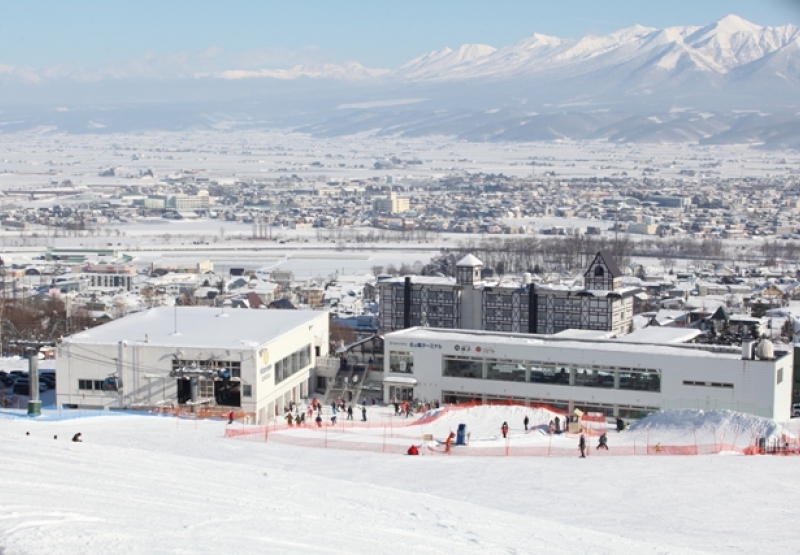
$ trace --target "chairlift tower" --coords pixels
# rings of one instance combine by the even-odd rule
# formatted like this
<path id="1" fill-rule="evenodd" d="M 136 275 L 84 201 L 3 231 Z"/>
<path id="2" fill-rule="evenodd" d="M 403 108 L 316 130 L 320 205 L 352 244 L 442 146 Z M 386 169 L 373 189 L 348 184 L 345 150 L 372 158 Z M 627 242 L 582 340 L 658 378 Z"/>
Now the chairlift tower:
<path id="1" fill-rule="evenodd" d="M 28 416 L 37 416 L 41 415 L 41 403 L 39 387 L 38 360 L 38 354 L 42 347 L 56 345 L 51 341 L 40 341 L 16 340 L 9 343 L 23 348 L 28 355 L 29 367 L 29 397 L 27 411 Z"/>

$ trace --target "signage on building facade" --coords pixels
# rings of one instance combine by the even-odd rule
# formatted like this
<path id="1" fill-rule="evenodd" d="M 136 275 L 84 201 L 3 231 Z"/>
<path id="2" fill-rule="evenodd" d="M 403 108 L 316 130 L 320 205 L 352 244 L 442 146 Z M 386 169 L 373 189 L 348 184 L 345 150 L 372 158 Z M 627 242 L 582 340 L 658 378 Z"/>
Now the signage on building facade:
<path id="1" fill-rule="evenodd" d="M 443 349 L 442 345 L 437 343 L 415 342 L 410 342 L 410 346 L 414 348 L 422 348 L 439 349 Z"/>
<path id="2" fill-rule="evenodd" d="M 492 347 L 488 347 L 465 345 L 458 345 L 458 344 L 453 347 L 456 352 L 465 352 L 463 353 L 472 352 L 486 354 L 490 354 L 496 352 Z"/>

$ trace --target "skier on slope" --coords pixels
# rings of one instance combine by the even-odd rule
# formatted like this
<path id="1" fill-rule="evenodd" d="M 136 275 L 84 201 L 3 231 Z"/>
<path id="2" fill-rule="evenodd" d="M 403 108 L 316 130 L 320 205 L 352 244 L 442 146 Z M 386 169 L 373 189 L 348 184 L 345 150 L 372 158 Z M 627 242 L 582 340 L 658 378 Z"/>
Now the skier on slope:
<path id="1" fill-rule="evenodd" d="M 523 422 L 525 431 L 527 432 L 528 431 L 529 421 L 529 417 L 526 415 L 524 418 Z"/>
<path id="2" fill-rule="evenodd" d="M 503 436 L 503 438 L 507 438 L 508 434 L 508 426 L 507 422 L 504 421 L 501 427 L 501 431 Z"/>
<path id="3" fill-rule="evenodd" d="M 599 442 L 596 448 L 597 449 L 602 449 L 607 450 L 609 449 L 607 443 L 607 435 L 604 431 L 599 438 Z"/>

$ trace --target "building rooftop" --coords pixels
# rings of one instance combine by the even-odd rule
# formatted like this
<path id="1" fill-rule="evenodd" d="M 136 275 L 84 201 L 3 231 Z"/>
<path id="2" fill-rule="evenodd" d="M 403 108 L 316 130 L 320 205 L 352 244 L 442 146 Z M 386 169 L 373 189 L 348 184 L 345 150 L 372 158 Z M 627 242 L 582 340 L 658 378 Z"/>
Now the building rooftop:
<path id="1" fill-rule="evenodd" d="M 265 344 L 296 328 L 308 325 L 325 313 L 321 311 L 301 310 L 272 310 L 222 309 L 205 307 L 161 307 L 134 314 L 95 328 L 78 333 L 64 339 L 63 344 L 116 344 L 122 341 L 172 347 L 244 349 L 253 348 Z"/>
<path id="2" fill-rule="evenodd" d="M 612 339 L 565 337 L 554 335 L 525 334 L 517 333 L 513 334 L 475 330 L 459 330 L 415 327 L 386 334 L 385 339 L 389 344 L 407 339 L 430 341 L 445 341 L 478 343 L 482 341 L 497 344 L 552 348 L 554 357 L 558 356 L 558 352 L 564 349 L 638 353 L 644 356 L 651 354 L 705 358 L 722 358 L 736 360 L 742 359 L 741 348 L 728 346 L 715 346 L 692 344 L 682 344 L 675 338 L 653 336 L 654 341 L 646 341 L 647 337 L 641 336 L 639 341 L 631 342 L 626 341 L 627 336 Z M 778 359 L 786 354 L 776 353 Z M 534 356 L 541 357 L 543 353 L 539 352 Z"/>
<path id="3" fill-rule="evenodd" d="M 484 266 L 483 262 L 473 255 L 470 253 L 457 262 L 456 267 L 469 267 Z"/>

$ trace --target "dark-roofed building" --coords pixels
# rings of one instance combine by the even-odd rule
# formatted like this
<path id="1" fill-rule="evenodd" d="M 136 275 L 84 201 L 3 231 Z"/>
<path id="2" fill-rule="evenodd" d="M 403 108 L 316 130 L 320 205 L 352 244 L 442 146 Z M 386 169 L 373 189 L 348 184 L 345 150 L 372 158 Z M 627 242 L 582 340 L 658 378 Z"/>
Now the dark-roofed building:
<path id="1" fill-rule="evenodd" d="M 382 330 L 389 331 L 415 326 L 512 332 L 553 334 L 568 329 L 600 330 L 624 335 L 632 329 L 634 295 L 640 290 L 636 288 L 623 288 L 621 283 L 622 273 L 610 253 L 601 250 L 594 258 L 584 274 L 584 287 L 538 285 L 527 279 L 513 285 L 488 282 L 482 276 L 483 263 L 471 254 L 457 262 L 457 279 L 409 276 L 381 281 L 378 285 L 380 300 L 380 317 Z"/>
<path id="2" fill-rule="evenodd" d="M 588 290 L 609 291 L 621 288 L 621 280 L 623 275 L 612 255 L 607 251 L 599 251 L 589 266 L 584 274 L 584 287 Z"/>

